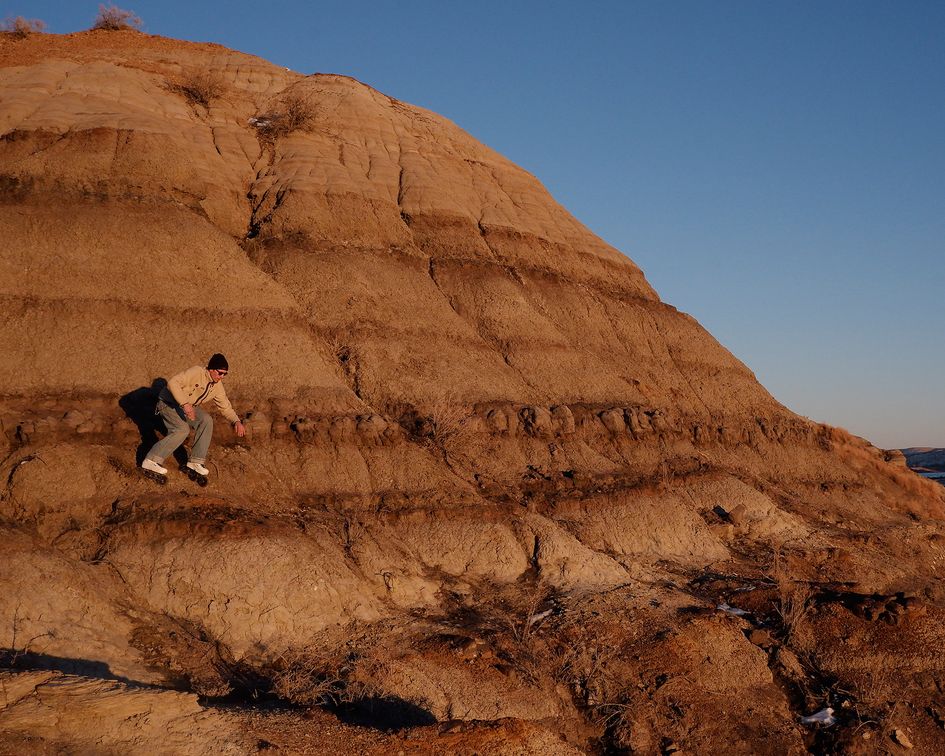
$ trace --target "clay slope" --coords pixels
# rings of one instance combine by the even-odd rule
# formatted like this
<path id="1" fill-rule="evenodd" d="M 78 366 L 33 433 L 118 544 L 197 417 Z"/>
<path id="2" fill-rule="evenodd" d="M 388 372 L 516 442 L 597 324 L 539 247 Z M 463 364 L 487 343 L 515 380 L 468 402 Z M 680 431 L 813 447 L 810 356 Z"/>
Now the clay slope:
<path id="1" fill-rule="evenodd" d="M 881 741 L 897 728 L 930 749 L 940 734 L 938 657 L 917 648 L 943 649 L 939 623 L 945 490 L 910 473 L 901 457 L 789 412 L 693 319 L 661 301 L 636 266 L 577 222 L 529 175 L 446 120 L 342 76 L 294 74 L 247 54 L 128 32 L 0 37 L 0 440 L 4 450 L 0 512 L 0 655 L 18 692 L 0 707 L 0 742 L 121 751 L 130 747 L 114 723 L 148 706 L 174 734 L 170 751 L 219 752 L 221 738 L 241 753 L 261 742 L 302 751 L 344 727 L 353 752 L 385 752 L 414 738 L 417 752 L 558 753 L 604 749 L 781 752 L 840 747 L 867 732 Z M 152 415 L 158 381 L 217 350 L 231 359 L 227 390 L 250 429 L 243 443 L 218 426 L 207 490 L 174 472 L 163 490 L 135 474 L 142 452 L 162 431 Z M 828 705 L 840 712 L 836 728 L 802 726 L 798 717 Z M 241 704 L 261 699 L 331 711 L 315 713 L 252 711 Z M 93 714 L 108 723 L 97 742 L 80 723 Z M 143 724 L 135 747 L 151 752 L 155 733 Z M 883 666 L 901 669 L 899 679 L 866 674 Z M 404 730 L 396 736 L 362 728 L 365 724 Z"/>

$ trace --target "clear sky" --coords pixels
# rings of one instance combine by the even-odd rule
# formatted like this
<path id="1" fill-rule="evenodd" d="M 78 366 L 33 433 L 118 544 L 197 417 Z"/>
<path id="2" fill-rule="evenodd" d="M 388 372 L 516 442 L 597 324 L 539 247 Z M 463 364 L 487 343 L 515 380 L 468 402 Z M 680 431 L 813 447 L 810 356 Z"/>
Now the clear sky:
<path id="1" fill-rule="evenodd" d="M 945 445 L 945 24 L 945 2 L 938 0 L 771 1 L 749 0 L 567 2 L 414 0 L 147 2 L 118 2 L 142 16 L 147 32 L 226 45 L 305 73 L 328 72 L 351 75 L 390 95 L 437 111 L 531 172 L 580 220 L 639 264 L 664 300 L 693 315 L 746 364 L 778 399 L 800 414 L 861 434 L 880 446 Z M 0 14 L 41 18 L 56 34 L 86 29 L 95 15 L 98 3 L 78 0 L 0 0 Z"/>

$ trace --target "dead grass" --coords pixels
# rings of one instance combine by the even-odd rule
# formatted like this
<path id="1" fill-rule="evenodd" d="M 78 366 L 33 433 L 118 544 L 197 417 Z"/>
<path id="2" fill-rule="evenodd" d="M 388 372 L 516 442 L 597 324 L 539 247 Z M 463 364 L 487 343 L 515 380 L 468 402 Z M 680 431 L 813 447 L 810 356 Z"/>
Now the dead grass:
<path id="1" fill-rule="evenodd" d="M 858 732 L 864 728 L 873 730 L 886 728 L 899 709 L 900 704 L 899 697 L 891 688 L 892 671 L 884 667 L 878 667 L 866 673 L 865 679 L 857 681 L 852 698 L 852 706 L 857 725 L 854 732 Z"/>
<path id="2" fill-rule="evenodd" d="M 317 638 L 304 649 L 287 651 L 278 657 L 267 672 L 274 693 L 283 700 L 303 706 L 335 705 L 374 695 L 377 691 L 370 686 L 370 676 L 356 673 L 362 668 L 376 663 L 375 657 L 379 647 L 370 629 L 353 625 L 346 629 L 344 640 L 340 642 L 327 638 Z"/>
<path id="3" fill-rule="evenodd" d="M 324 333 L 324 339 L 330 359 L 338 365 L 343 373 L 345 378 L 353 390 L 357 390 L 358 360 L 357 353 L 350 343 L 350 335 L 340 330 L 332 330 Z M 254 262 L 265 270 L 265 252 L 257 253 L 249 253 Z"/>
<path id="4" fill-rule="evenodd" d="M 613 711 L 602 708 L 621 701 L 627 685 L 620 677 L 624 670 L 621 659 L 627 641 L 623 624 L 596 623 L 592 626 L 562 618 L 568 614 L 554 588 L 539 578 L 510 585 L 497 585 L 478 595 L 474 603 L 466 606 L 473 614 L 461 623 L 464 630 L 484 637 L 497 658 L 510 667 L 520 679 L 537 688 L 545 690 L 558 685 L 571 691 L 576 703 L 585 708 L 593 719 L 608 719 Z"/>
<path id="5" fill-rule="evenodd" d="M 551 613 L 551 608 L 546 606 L 551 600 L 554 594 L 552 588 L 539 579 L 528 589 L 523 593 L 521 602 L 515 612 L 507 615 L 506 619 L 513 637 L 520 643 L 527 643 L 537 628 Z"/>
<path id="6" fill-rule="evenodd" d="M 828 448 L 836 451 L 852 463 L 879 473 L 907 492 L 933 501 L 936 506 L 933 515 L 937 514 L 945 502 L 945 487 L 938 483 L 927 479 L 908 469 L 889 463 L 882 451 L 872 446 L 865 440 L 852 434 L 843 428 L 828 426 L 821 426 L 824 437 L 829 441 Z"/>
<path id="7" fill-rule="evenodd" d="M 583 710 L 588 722 L 600 731 L 603 743 L 608 743 L 618 752 L 627 752 L 630 731 L 635 727 L 634 715 L 640 709 L 639 690 L 629 683 L 634 676 L 628 649 L 627 627 L 624 623 L 601 618 L 593 619 L 585 616 L 579 620 L 573 620 L 548 639 L 548 650 L 544 655 L 556 686 L 567 688 L 571 693 L 573 702 Z"/>
<path id="8" fill-rule="evenodd" d="M 784 634 L 784 642 L 789 645 L 794 637 L 807 621 L 809 617 L 813 595 L 809 584 L 795 581 L 790 577 L 784 565 L 784 560 L 780 550 L 775 549 L 771 573 L 771 577 L 777 588 L 778 594 L 774 608 L 780 620 Z"/>
<path id="9" fill-rule="evenodd" d="M 880 666 L 868 672 L 865 681 L 857 688 L 860 700 L 875 711 L 880 711 L 892 704 L 898 703 L 898 696 L 892 689 L 891 683 L 893 675 L 892 670 L 895 661 L 890 659 L 890 668 Z"/>
<path id="10" fill-rule="evenodd" d="M 39 19 L 28 19 L 22 16 L 17 16 L 5 19 L 0 26 L 0 31 L 10 34 L 17 38 L 21 39 L 35 33 L 42 33 L 46 28 L 46 23 Z"/>
<path id="11" fill-rule="evenodd" d="M 91 29 L 96 30 L 118 31 L 125 30 L 140 30 L 143 22 L 134 12 L 120 8 L 112 4 L 108 5 L 100 4 L 98 13 Z"/>
<path id="12" fill-rule="evenodd" d="M 622 638 L 607 638 L 595 637 L 591 643 L 589 638 L 582 638 L 557 646 L 551 654 L 553 680 L 568 686 L 574 691 L 578 691 L 583 699 L 582 703 L 592 712 L 595 718 L 609 719 L 614 706 L 619 709 L 619 699 L 626 685 L 619 677 L 618 668 L 614 663 L 619 657 L 622 647 Z"/>
<path id="13" fill-rule="evenodd" d="M 220 98 L 226 90 L 226 85 L 223 79 L 217 73 L 208 71 L 192 71 L 185 74 L 180 81 L 168 84 L 168 89 L 181 95 L 192 105 L 200 105 L 207 109 L 214 100 Z"/>
<path id="14" fill-rule="evenodd" d="M 476 596 L 474 601 L 456 595 L 457 603 L 450 608 L 451 619 L 448 623 L 485 638 L 497 657 L 513 669 L 523 679 L 532 685 L 540 685 L 541 681 L 549 678 L 549 670 L 555 666 L 551 659 L 551 648 L 542 630 L 551 620 L 554 590 L 540 580 L 524 580 L 514 584 L 495 585 Z"/>
<path id="15" fill-rule="evenodd" d="M 255 128 L 261 140 L 269 143 L 298 131 L 303 131 L 311 127 L 317 113 L 316 107 L 309 99 L 298 93 L 289 93 L 284 95 L 272 110 L 257 116 L 250 120 L 251 125 Z"/>
<path id="16" fill-rule="evenodd" d="M 353 668 L 354 659 L 343 656 L 333 656 L 326 652 L 309 649 L 303 652 L 299 651 L 288 652 L 278 659 L 276 671 L 272 679 L 274 692 L 279 698 L 299 705 L 314 706 L 338 703 L 348 695 L 347 679 Z"/>
<path id="17" fill-rule="evenodd" d="M 780 588 L 780 596 L 776 610 L 781 620 L 785 633 L 785 642 L 789 643 L 793 637 L 807 620 L 810 612 L 812 594 L 809 586 L 805 584 L 795 584 Z"/>
<path id="18" fill-rule="evenodd" d="M 429 413 L 431 420 L 434 440 L 442 445 L 458 436 L 462 432 L 463 422 L 467 416 L 466 409 L 459 397 L 452 391 L 445 391 L 434 396 L 429 405 Z"/>

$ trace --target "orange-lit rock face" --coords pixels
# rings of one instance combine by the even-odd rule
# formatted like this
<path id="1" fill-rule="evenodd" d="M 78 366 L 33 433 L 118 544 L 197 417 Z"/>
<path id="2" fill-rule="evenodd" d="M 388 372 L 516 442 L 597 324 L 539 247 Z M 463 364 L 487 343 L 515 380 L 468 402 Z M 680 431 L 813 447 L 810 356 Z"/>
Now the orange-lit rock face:
<path id="1" fill-rule="evenodd" d="M 219 752 L 222 743 L 278 742 L 289 750 L 331 731 L 354 752 L 389 752 L 393 741 L 308 717 L 203 711 L 193 696 L 269 694 L 305 706 L 336 697 L 393 702 L 431 752 L 517 743 L 528 753 L 572 753 L 598 738 L 613 748 L 753 751 L 798 749 L 805 736 L 796 720 L 825 703 L 811 657 L 870 694 L 845 654 L 828 653 L 833 631 L 913 661 L 907 642 L 876 637 L 915 622 L 939 659 L 945 649 L 933 620 L 943 572 L 943 491 L 864 441 L 796 416 L 782 406 L 692 318 L 661 302 L 636 266 L 577 222 L 529 175 L 443 118 L 338 75 L 300 76 L 239 52 L 126 32 L 0 37 L 0 477 L 0 661 L 31 673 L 4 672 L 0 744 L 123 750 L 131 740 L 180 752 Z M 135 453 L 154 440 L 154 383 L 219 351 L 229 357 L 228 393 L 249 430 L 241 443 L 218 421 L 207 490 L 174 471 L 161 489 L 137 475 Z M 925 712 L 929 679 L 901 676 L 898 696 Z M 428 723 L 447 719 L 504 720 L 452 732 Z M 142 719 L 131 734 L 120 723 L 146 709 L 161 712 L 162 730 Z M 935 731 L 910 714 L 917 743 L 934 742 Z M 722 602 L 751 609 L 749 619 L 716 609 Z M 124 681 L 182 690 L 135 692 Z M 848 715 L 836 732 L 860 732 Z"/>
<path id="2" fill-rule="evenodd" d="M 13 391 L 83 388 L 114 390 L 131 375 L 143 379 L 203 348 L 208 331 L 235 354 L 241 367 L 232 380 L 265 397 L 315 391 L 342 403 L 337 366 L 324 364 L 325 346 L 342 343 L 359 375 L 359 393 L 372 404 L 428 403 L 447 390 L 468 402 L 491 400 L 639 404 L 705 417 L 743 410 L 781 412 L 747 371 L 693 321 L 661 303 L 632 262 L 599 240 L 558 205 L 534 178 L 436 114 L 398 102 L 352 79 L 330 75 L 302 77 L 240 53 L 136 35 L 96 33 L 5 43 L 0 80 L 5 105 L 0 123 L 5 213 L 4 295 L 35 301 L 34 322 L 69 319 L 79 331 L 54 348 L 55 335 L 32 353 L 25 375 L 3 377 Z M 272 135 L 258 125 L 278 120 L 292 100 L 306 108 L 301 129 Z M 89 310 L 104 300 L 125 311 L 108 334 L 98 332 Z M 54 379 L 43 358 L 65 349 L 71 358 Z M 186 87 L 212 80 L 212 96 L 202 105 Z M 225 335 L 250 317 L 257 337 Z M 147 350 L 152 334 L 170 331 L 177 337 Z M 108 365 L 87 376 L 90 366 L 108 352 Z M 31 348 L 8 334 L 14 354 Z M 201 329 L 171 328 L 180 322 L 201 321 Z"/>

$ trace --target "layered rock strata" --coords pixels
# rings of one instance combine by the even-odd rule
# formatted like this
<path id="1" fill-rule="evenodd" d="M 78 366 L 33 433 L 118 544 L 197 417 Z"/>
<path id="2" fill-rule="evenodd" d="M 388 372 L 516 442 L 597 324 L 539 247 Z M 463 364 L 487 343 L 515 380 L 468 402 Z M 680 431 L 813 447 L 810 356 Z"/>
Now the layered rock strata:
<path id="1" fill-rule="evenodd" d="M 85 697 L 124 696 L 124 684 L 166 687 L 216 698 L 254 691 L 296 702 L 378 697 L 399 702 L 399 722 L 499 719 L 569 722 L 570 746 L 537 725 L 526 738 L 570 752 L 597 739 L 646 751 L 684 741 L 696 749 L 740 742 L 749 751 L 771 733 L 785 750 L 812 739 L 797 723 L 798 708 L 818 704 L 811 675 L 789 661 L 798 644 L 841 677 L 850 660 L 822 649 L 830 637 L 830 612 L 794 633 L 784 620 L 797 585 L 809 586 L 804 606 L 823 604 L 847 623 L 866 622 L 857 596 L 903 596 L 884 616 L 926 622 L 905 599 L 935 603 L 941 595 L 944 493 L 865 441 L 792 414 L 692 318 L 661 301 L 632 261 L 594 236 L 552 199 L 536 179 L 444 119 L 340 75 L 297 75 L 246 54 L 128 32 L 0 37 L 0 438 L 2 448 L 0 643 L 9 667 L 34 669 L 18 683 L 27 693 L 0 709 L 0 730 L 52 739 L 33 701 L 46 686 L 80 686 L 65 715 L 79 718 Z M 176 473 L 164 490 L 136 476 L 136 457 L 156 436 L 152 405 L 161 380 L 215 351 L 225 351 L 233 368 L 226 387 L 250 429 L 243 442 L 217 427 L 210 489 L 198 490 Z M 716 614 L 720 598 L 759 592 L 758 621 L 777 603 L 782 634 L 755 644 L 747 620 Z M 193 700 L 153 693 L 172 730 L 196 717 Z M 719 717 L 673 714 L 673 706 L 741 711 L 747 722 L 728 730 Z M 213 751 L 218 733 L 209 714 L 189 747 Z M 343 649 L 360 637 L 355 663 L 332 668 L 325 649 Z M 690 684 L 670 702 L 657 693 L 670 677 Z M 94 683 L 38 677 L 37 668 L 99 679 Z M 698 643 L 715 638 L 719 665 L 706 665 Z M 751 719 L 746 694 L 768 702 L 766 717 Z M 602 662 L 605 645 L 621 653 Z"/>

